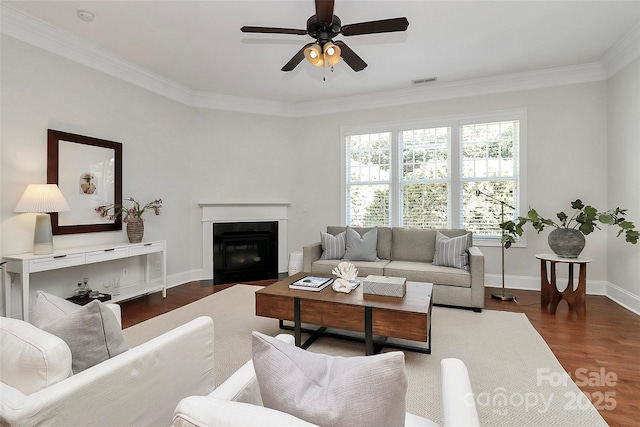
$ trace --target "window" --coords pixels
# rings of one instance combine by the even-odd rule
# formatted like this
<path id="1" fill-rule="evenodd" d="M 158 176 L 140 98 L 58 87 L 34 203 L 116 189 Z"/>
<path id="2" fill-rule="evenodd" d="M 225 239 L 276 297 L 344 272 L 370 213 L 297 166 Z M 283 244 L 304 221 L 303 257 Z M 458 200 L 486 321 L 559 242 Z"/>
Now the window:
<path id="1" fill-rule="evenodd" d="M 503 203 L 505 219 L 516 217 L 522 204 L 521 196 L 524 183 L 521 174 L 522 155 L 524 146 L 525 112 L 519 110 L 472 117 L 449 118 L 428 123 L 398 124 L 369 129 L 365 128 L 343 130 L 345 169 L 345 223 L 354 226 L 402 226 L 410 228 L 466 228 L 481 238 L 499 239 Z"/>
<path id="2" fill-rule="evenodd" d="M 449 166 L 448 158 L 451 135 L 451 129 L 447 127 L 440 127 L 412 130 L 398 131 L 398 143 L 402 156 L 401 165 L 402 169 L 399 181 L 400 186 L 401 212 L 399 224 L 412 228 L 446 228 L 448 220 L 448 204 Z"/>
<path id="3" fill-rule="evenodd" d="M 513 218 L 514 209 L 517 204 L 516 197 L 519 188 L 517 171 L 519 131 L 519 121 L 514 119 L 509 121 L 463 125 L 460 128 L 461 161 L 462 205 L 462 227 L 471 230 L 480 235 L 501 236 L 501 229 L 495 225 L 501 223 L 502 207 L 501 201 L 506 203 L 505 218 Z M 480 190 L 484 194 L 476 195 L 476 190 Z"/>
<path id="4" fill-rule="evenodd" d="M 383 224 L 390 224 L 391 162 L 391 132 L 374 134 L 354 135 L 347 137 L 347 161 L 349 184 L 347 188 L 350 224 L 366 226 L 373 226 Z"/>

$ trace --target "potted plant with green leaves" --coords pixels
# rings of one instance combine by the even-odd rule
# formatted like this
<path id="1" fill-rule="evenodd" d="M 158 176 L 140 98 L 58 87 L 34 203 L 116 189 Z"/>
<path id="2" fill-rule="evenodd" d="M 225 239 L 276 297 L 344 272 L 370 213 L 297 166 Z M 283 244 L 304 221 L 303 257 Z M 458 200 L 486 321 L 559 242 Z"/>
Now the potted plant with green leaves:
<path id="1" fill-rule="evenodd" d="M 599 224 L 619 227 L 617 237 L 624 233 L 627 242 L 636 244 L 640 235 L 633 222 L 626 220 L 627 209 L 616 208 L 605 211 L 600 211 L 590 205 L 586 205 L 578 198 L 570 204 L 574 211 L 571 217 L 562 211 L 556 214 L 557 221 L 543 217 L 534 209 L 530 208 L 526 217 L 519 217 L 517 221 L 510 220 L 500 224 L 503 234 L 502 241 L 506 249 L 516 242 L 517 238 L 523 235 L 525 223 L 530 223 L 539 234 L 547 226 L 555 228 L 549 235 L 548 240 L 549 245 L 556 255 L 567 258 L 577 258 L 585 246 L 585 236 L 600 228 Z"/>

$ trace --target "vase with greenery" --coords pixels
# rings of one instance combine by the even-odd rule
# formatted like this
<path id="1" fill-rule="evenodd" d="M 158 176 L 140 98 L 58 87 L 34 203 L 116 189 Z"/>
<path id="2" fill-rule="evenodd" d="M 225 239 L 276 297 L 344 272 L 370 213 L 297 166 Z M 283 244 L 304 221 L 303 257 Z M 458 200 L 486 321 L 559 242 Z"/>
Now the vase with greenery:
<path id="1" fill-rule="evenodd" d="M 124 199 L 133 203 L 133 206 L 128 208 L 119 204 L 109 204 L 96 207 L 95 210 L 102 216 L 112 220 L 121 214 L 123 222 L 127 224 L 127 233 L 130 243 L 139 243 L 142 239 L 144 232 L 144 220 L 142 217 L 147 210 L 152 210 L 158 216 L 162 207 L 162 199 L 157 199 L 148 203 L 143 206 L 133 198 Z"/>
<path id="2" fill-rule="evenodd" d="M 549 236 L 549 245 L 557 255 L 569 258 L 577 258 L 584 247 L 585 236 L 600 228 L 600 224 L 604 225 L 615 226 L 619 228 L 617 237 L 624 233 L 627 242 L 636 244 L 640 235 L 633 222 L 626 220 L 627 209 L 616 208 L 604 211 L 600 211 L 592 206 L 585 204 L 579 198 L 570 204 L 574 211 L 571 217 L 562 211 L 557 213 L 557 221 L 543 217 L 534 209 L 530 209 L 526 217 L 519 217 L 517 221 L 509 220 L 499 225 L 503 232 L 502 242 L 507 250 L 524 232 L 524 225 L 529 222 L 539 234 L 547 226 L 555 228 Z"/>

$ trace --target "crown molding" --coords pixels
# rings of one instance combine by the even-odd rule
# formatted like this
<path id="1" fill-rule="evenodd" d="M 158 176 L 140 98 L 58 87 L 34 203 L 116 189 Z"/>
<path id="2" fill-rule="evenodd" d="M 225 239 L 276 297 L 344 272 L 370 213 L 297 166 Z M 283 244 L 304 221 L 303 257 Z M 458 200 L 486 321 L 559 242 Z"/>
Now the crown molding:
<path id="1" fill-rule="evenodd" d="M 296 111 L 299 117 L 310 116 L 358 110 L 362 110 L 364 105 L 368 108 L 379 108 L 482 95 L 525 90 L 597 81 L 606 79 L 606 73 L 601 64 L 596 63 L 582 65 L 525 72 L 452 82 L 438 82 L 429 84 L 423 87 L 402 89 L 341 98 L 339 103 L 332 101 L 320 101 L 298 104 Z"/>
<path id="2" fill-rule="evenodd" d="M 140 87 L 164 97 L 191 106 L 196 107 L 281 116 L 292 116 L 294 106 L 272 101 L 199 92 L 194 91 L 162 76 L 123 60 L 109 52 L 20 11 L 0 3 L 1 32 L 24 42 Z"/>
<path id="3" fill-rule="evenodd" d="M 266 115 L 286 117 L 296 117 L 295 104 L 258 99 L 233 96 L 203 92 L 192 92 L 190 106 L 199 108 L 221 110 Z"/>
<path id="4" fill-rule="evenodd" d="M 607 77 L 611 77 L 628 65 L 634 60 L 640 56 L 640 24 L 638 24 L 620 40 L 602 57 L 601 62 L 603 63 L 607 73 Z"/>
<path id="5" fill-rule="evenodd" d="M 295 118 L 359 110 L 386 107 L 457 98 L 603 80 L 615 69 L 629 63 L 629 55 L 637 52 L 640 25 L 627 37 L 623 38 L 603 59 L 611 67 L 606 69 L 602 63 L 597 63 L 534 71 L 452 82 L 435 82 L 425 86 L 378 92 L 362 95 L 341 97 L 339 103 L 334 99 L 330 100 L 305 102 L 297 104 L 195 91 L 157 74 L 141 68 L 87 42 L 20 11 L 0 3 L 1 32 L 17 39 L 140 87 L 159 95 L 192 107 Z"/>

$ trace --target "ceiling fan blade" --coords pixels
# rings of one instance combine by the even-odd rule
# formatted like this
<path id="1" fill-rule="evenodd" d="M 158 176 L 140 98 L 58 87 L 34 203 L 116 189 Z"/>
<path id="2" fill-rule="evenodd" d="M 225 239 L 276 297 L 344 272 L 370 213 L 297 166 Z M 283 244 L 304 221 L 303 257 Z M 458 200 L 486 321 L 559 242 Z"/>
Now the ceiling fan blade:
<path id="1" fill-rule="evenodd" d="M 353 70 L 357 72 L 362 70 L 367 67 L 367 64 L 352 50 L 342 41 L 335 41 L 334 44 L 338 46 L 341 50 L 341 57 Z"/>
<path id="2" fill-rule="evenodd" d="M 409 23 L 406 17 L 395 18 L 351 24 L 342 26 L 341 33 L 342 35 L 347 36 L 390 32 L 404 31 L 408 28 Z"/>
<path id="3" fill-rule="evenodd" d="M 291 71 L 304 59 L 304 50 L 308 47 L 312 45 L 314 43 L 309 43 L 304 46 L 290 59 L 288 63 L 283 66 L 281 70 L 282 71 L 286 72 Z"/>
<path id="4" fill-rule="evenodd" d="M 242 32 L 249 33 L 269 33 L 282 34 L 303 35 L 307 35 L 307 30 L 295 29 L 283 28 L 267 27 L 247 26 L 243 26 L 241 29 Z"/>
<path id="5" fill-rule="evenodd" d="M 316 17 L 318 22 L 329 25 L 332 23 L 333 18 L 334 4 L 334 0 L 315 0 L 316 12 Z"/>

